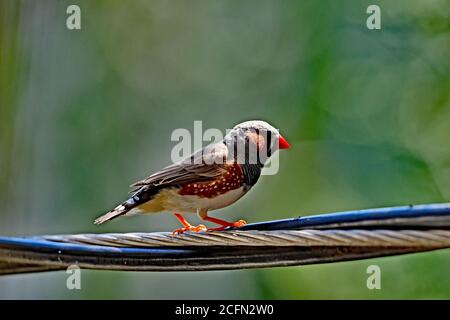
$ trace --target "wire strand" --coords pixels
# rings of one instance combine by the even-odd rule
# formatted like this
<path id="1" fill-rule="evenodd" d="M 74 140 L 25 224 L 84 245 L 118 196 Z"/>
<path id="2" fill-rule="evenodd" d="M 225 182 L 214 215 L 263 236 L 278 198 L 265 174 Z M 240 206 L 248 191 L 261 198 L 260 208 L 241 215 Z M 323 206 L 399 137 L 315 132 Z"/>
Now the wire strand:
<path id="1" fill-rule="evenodd" d="M 450 246 L 450 230 L 430 230 L 426 231 L 408 230 L 401 230 L 397 231 L 387 230 L 302 230 L 276 231 L 248 231 L 232 230 L 224 232 L 210 231 L 212 232 L 187 233 L 180 235 L 165 232 L 151 233 L 126 233 L 63 235 L 43 236 L 35 239 L 41 239 L 53 242 L 102 246 L 123 247 L 184 247 L 231 246 L 340 246 L 378 246 L 441 247 Z"/>

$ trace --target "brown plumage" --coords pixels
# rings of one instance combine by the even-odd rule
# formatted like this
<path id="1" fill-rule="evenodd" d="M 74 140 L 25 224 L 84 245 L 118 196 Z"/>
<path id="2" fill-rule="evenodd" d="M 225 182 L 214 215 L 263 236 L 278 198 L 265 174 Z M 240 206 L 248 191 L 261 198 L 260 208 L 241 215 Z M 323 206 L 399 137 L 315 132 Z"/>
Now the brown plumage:
<path id="1" fill-rule="evenodd" d="M 225 193 L 232 190 L 240 188 L 244 182 L 243 173 L 240 167 L 237 163 L 232 163 L 234 164 L 224 165 L 225 172 L 220 176 L 210 181 L 206 182 L 189 183 L 182 185 L 179 191 L 179 195 L 196 195 L 200 197 L 212 198 Z"/>

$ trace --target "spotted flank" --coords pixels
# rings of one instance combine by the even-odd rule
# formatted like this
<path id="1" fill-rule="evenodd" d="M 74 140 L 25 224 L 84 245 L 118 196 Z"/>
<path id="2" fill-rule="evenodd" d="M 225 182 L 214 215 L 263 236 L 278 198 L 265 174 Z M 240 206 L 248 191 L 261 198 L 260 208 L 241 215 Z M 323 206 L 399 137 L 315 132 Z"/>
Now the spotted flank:
<path id="1" fill-rule="evenodd" d="M 179 191 L 179 195 L 195 195 L 204 198 L 212 198 L 226 193 L 229 191 L 242 187 L 244 180 L 243 173 L 240 166 L 237 164 L 232 164 L 226 166 L 226 173 L 211 181 L 206 182 L 192 183 L 187 184 L 181 187 Z"/>

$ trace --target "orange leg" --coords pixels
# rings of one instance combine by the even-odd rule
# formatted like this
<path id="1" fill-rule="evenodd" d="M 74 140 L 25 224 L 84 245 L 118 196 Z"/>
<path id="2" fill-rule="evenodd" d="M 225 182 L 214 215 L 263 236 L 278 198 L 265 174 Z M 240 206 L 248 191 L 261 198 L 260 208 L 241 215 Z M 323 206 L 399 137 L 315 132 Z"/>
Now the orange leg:
<path id="1" fill-rule="evenodd" d="M 230 222 L 216 218 L 212 217 L 207 216 L 209 215 L 203 215 L 205 216 L 201 216 L 201 217 L 203 220 L 215 223 L 221 225 L 221 227 L 215 228 L 209 228 L 206 230 L 210 231 L 212 230 L 219 231 L 223 230 L 228 227 L 238 227 L 242 226 L 246 224 L 246 221 L 242 220 L 239 220 L 235 222 Z"/>
<path id="2" fill-rule="evenodd" d="M 177 219 L 183 226 L 182 228 L 177 229 L 173 231 L 173 234 L 181 234 L 187 231 L 197 232 L 201 231 L 205 231 L 207 230 L 206 226 L 201 224 L 197 226 L 192 226 L 182 215 L 178 213 L 174 213 L 174 214 Z"/>

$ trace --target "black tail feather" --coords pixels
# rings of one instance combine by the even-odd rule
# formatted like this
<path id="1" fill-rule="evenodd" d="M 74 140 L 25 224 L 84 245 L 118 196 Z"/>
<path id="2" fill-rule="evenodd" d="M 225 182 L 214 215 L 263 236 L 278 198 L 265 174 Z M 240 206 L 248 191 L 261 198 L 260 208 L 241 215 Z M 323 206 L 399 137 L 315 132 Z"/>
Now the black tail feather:
<path id="1" fill-rule="evenodd" d="M 153 187 L 142 187 L 137 190 L 128 200 L 122 203 L 118 206 L 112 210 L 96 219 L 93 224 L 101 224 L 108 221 L 116 218 L 125 214 L 134 208 L 140 205 L 149 201 L 159 192 L 161 188 L 152 186 Z"/>
<path id="2" fill-rule="evenodd" d="M 97 218 L 93 223 L 98 225 L 118 217 L 123 215 L 127 213 L 131 208 L 127 208 L 122 204 L 117 207 L 109 212 Z"/>

